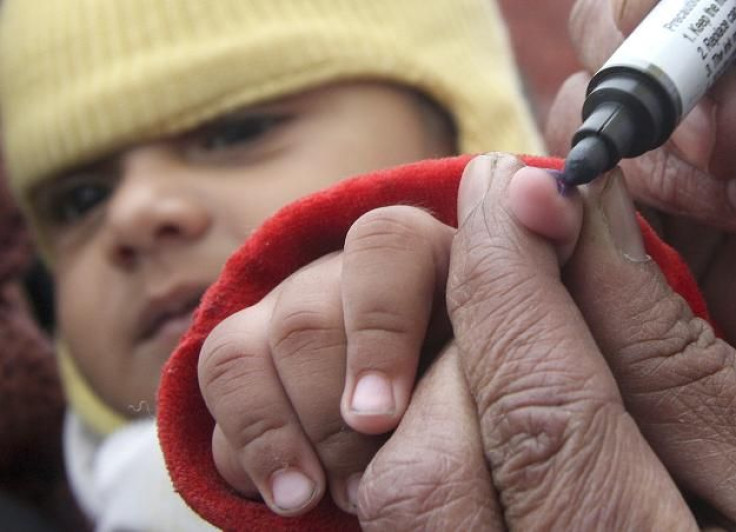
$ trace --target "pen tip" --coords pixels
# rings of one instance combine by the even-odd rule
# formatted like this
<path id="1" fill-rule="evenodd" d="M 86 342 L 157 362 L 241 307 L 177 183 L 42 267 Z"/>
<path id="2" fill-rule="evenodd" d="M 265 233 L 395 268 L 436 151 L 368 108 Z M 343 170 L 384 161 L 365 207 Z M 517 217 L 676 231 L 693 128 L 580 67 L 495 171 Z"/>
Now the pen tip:
<path id="1" fill-rule="evenodd" d="M 561 178 L 567 186 L 576 186 L 589 183 L 609 168 L 609 155 L 607 147 L 604 141 L 598 137 L 590 136 L 582 139 L 573 146 L 566 159 Z"/>

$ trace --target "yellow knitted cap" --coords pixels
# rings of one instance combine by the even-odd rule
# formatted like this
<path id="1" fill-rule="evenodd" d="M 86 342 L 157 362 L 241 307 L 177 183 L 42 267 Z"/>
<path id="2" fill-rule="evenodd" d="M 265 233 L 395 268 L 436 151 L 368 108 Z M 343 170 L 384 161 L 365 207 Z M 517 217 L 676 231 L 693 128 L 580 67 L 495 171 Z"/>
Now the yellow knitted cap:
<path id="1" fill-rule="evenodd" d="M 23 205 L 28 208 L 28 192 L 37 182 L 79 165 L 114 153 L 131 144 L 180 133 L 239 107 L 336 81 L 362 79 L 385 80 L 416 88 L 442 105 L 456 121 L 462 152 L 497 150 L 537 153 L 542 146 L 524 102 L 500 12 L 491 0 L 5 0 L 0 18 L 0 99 L 7 164 L 12 187 Z"/>

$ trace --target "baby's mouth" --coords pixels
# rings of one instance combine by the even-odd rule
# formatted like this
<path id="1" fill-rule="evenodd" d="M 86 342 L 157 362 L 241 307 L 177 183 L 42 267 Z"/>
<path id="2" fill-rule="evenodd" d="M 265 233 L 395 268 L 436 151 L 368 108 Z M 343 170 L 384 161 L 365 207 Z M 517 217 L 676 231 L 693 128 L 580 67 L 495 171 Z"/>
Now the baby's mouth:
<path id="1" fill-rule="evenodd" d="M 157 338 L 172 337 L 179 338 L 187 329 L 190 325 L 193 313 L 199 303 L 204 291 L 202 288 L 179 290 L 162 299 L 148 305 L 141 318 L 139 330 L 139 337 L 142 342 Z"/>
<path id="2" fill-rule="evenodd" d="M 171 336 L 180 337 L 188 328 L 191 323 L 194 310 L 198 303 L 194 303 L 181 311 L 167 316 L 160 322 L 154 332 L 154 336 Z"/>

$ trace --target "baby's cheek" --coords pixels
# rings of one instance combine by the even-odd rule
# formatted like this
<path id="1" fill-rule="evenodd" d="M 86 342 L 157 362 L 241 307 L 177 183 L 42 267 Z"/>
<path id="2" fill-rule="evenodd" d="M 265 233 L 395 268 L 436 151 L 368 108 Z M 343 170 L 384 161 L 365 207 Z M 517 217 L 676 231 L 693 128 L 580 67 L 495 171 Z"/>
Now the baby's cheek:
<path id="1" fill-rule="evenodd" d="M 576 189 L 568 189 L 561 187 L 557 178 L 557 172 L 531 167 L 523 167 L 513 176 L 509 186 L 509 204 L 512 212 L 519 222 L 530 230 L 557 243 L 565 244 L 576 240 L 582 223 L 582 202 Z"/>

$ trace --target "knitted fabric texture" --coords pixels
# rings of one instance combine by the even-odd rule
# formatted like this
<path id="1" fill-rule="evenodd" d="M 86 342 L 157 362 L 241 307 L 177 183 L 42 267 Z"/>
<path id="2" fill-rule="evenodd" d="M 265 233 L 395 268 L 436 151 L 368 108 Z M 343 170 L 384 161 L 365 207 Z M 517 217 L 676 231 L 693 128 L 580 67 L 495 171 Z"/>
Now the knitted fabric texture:
<path id="1" fill-rule="evenodd" d="M 262 225 L 230 259 L 217 282 L 206 292 L 190 329 L 165 367 L 160 388 L 158 409 L 159 436 L 175 487 L 197 512 L 217 526 L 227 530 L 271 531 L 278 530 L 347 530 L 358 527 L 356 518 L 340 512 L 328 499 L 310 513 L 299 518 L 284 519 L 271 512 L 265 505 L 243 499 L 227 486 L 214 467 L 211 448 L 214 423 L 202 399 L 197 380 L 197 360 L 203 341 L 216 324 L 233 313 L 257 302 L 289 275 L 304 265 L 328 253 L 341 249 L 348 229 L 356 219 L 369 210 L 387 205 L 410 204 L 426 208 L 444 223 L 456 225 L 457 189 L 468 157 L 458 157 L 413 164 L 348 180 L 287 206 Z M 708 319 L 706 308 L 698 288 L 685 264 L 674 250 L 659 240 L 652 229 L 640 218 L 646 249 L 663 270 L 670 285 L 685 298 L 696 315 Z M 524 162 L 535 166 L 560 169 L 563 162 L 556 159 L 527 157 Z"/>
<path id="2" fill-rule="evenodd" d="M 0 21 L 0 93 L 6 154 L 12 187 L 24 206 L 29 206 L 29 190 L 43 179 L 116 152 L 126 146 L 183 132 L 242 106 L 342 80 L 379 80 L 415 88 L 438 102 L 455 119 L 461 152 L 504 151 L 538 153 L 541 147 L 521 91 L 501 14 L 492 0 L 216 0 L 5 0 Z"/>

